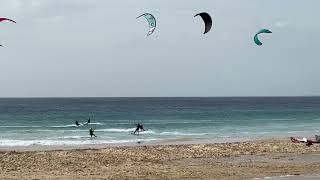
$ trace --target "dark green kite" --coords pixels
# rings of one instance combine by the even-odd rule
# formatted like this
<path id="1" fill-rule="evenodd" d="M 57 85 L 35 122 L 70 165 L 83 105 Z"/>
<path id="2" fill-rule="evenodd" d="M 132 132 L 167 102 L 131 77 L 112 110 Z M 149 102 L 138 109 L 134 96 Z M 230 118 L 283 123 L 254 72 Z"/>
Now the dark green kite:
<path id="1" fill-rule="evenodd" d="M 259 46 L 261 46 L 263 43 L 259 40 L 258 35 L 262 33 L 272 33 L 270 30 L 266 29 L 262 29 L 256 33 L 254 37 L 254 41 L 256 45 L 257 44 Z"/>

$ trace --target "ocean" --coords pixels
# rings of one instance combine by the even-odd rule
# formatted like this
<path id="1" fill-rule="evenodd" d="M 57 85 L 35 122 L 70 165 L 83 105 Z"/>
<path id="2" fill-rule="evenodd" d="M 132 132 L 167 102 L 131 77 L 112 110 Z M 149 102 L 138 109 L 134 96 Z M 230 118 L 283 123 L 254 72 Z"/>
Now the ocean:
<path id="1" fill-rule="evenodd" d="M 29 146 L 42 145 L 51 146 L 105 144 L 122 144 L 149 143 L 181 139 L 191 139 L 195 141 L 226 142 L 236 139 L 280 138 L 292 136 L 312 136 L 320 133 L 320 97 L 212 97 L 190 98 L 173 98 L 168 98 L 4 98 L 0 99 L 0 146 L 4 147 L 13 146 Z M 143 123 L 146 131 L 137 135 L 132 134 L 137 123 Z M 88 118 L 92 119 L 90 124 L 77 127 L 75 121 L 82 123 L 86 122 Z M 96 138 L 89 138 L 89 128 L 95 129 Z"/>

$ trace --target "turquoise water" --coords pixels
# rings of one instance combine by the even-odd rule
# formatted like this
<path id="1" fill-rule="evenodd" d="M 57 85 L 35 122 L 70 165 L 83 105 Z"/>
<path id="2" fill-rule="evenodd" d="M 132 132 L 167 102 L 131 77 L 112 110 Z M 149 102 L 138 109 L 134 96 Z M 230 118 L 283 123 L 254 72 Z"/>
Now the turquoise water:
<path id="1" fill-rule="evenodd" d="M 89 144 L 122 143 L 149 142 L 179 138 L 208 139 L 214 141 L 227 141 L 234 138 L 261 138 L 295 136 L 307 136 L 319 133 L 320 121 L 320 97 L 271 97 L 233 98 L 228 98 L 38 98 L 16 99 L 0 99 L 0 146 L 21 146 L 44 145 L 78 145 Z M 138 136 L 131 134 L 137 122 L 143 123 L 147 131 Z M 91 117 L 91 125 L 76 127 L 74 121 L 84 122 Z M 98 138 L 89 138 L 89 128 L 94 128 Z"/>

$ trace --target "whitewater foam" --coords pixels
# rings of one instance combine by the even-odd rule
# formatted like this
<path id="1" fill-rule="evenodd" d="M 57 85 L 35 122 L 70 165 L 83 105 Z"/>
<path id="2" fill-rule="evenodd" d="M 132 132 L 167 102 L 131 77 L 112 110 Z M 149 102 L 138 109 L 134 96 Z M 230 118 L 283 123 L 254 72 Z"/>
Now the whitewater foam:
<path id="1" fill-rule="evenodd" d="M 87 124 L 85 123 L 81 124 L 78 126 L 74 124 L 64 125 L 50 126 L 47 127 L 59 128 L 63 128 L 76 127 L 83 127 L 91 125 L 101 125 L 101 126 L 105 124 L 98 122 L 94 122 L 96 123 L 91 123 Z"/>
<path id="2" fill-rule="evenodd" d="M 13 147 L 17 146 L 18 147 L 33 146 L 37 145 L 44 146 L 58 146 L 87 145 L 106 144 L 123 144 L 127 143 L 146 142 L 154 141 L 159 140 L 155 138 L 143 139 L 133 139 L 113 140 L 99 140 L 88 138 L 86 139 L 88 140 L 1 140 L 0 142 L 0 146 L 5 147 Z"/>
<path id="3" fill-rule="evenodd" d="M 124 129 L 118 128 L 111 128 L 109 129 L 97 129 L 94 131 L 99 132 L 117 132 L 115 133 L 124 132 L 131 132 L 135 131 L 135 128 L 122 128 Z"/>
<path id="4" fill-rule="evenodd" d="M 168 135 L 183 136 L 201 136 L 208 135 L 208 133 L 187 133 L 175 131 L 171 132 L 162 132 L 158 134 L 161 135 Z"/>

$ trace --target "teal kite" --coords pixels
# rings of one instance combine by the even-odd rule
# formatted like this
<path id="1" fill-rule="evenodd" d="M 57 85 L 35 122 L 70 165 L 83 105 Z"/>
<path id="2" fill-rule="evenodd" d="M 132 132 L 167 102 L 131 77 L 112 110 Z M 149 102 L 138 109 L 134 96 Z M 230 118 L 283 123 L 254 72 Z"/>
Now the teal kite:
<path id="1" fill-rule="evenodd" d="M 149 31 L 147 35 L 148 36 L 150 35 L 155 31 L 156 27 L 156 20 L 155 18 L 152 14 L 146 13 L 144 14 L 143 14 L 137 17 L 137 19 L 141 17 L 143 17 L 148 21 L 149 25 Z"/>
<path id="2" fill-rule="evenodd" d="M 266 29 L 262 29 L 256 33 L 254 37 L 254 40 L 255 44 L 259 45 L 260 47 L 263 43 L 259 40 L 258 35 L 262 33 L 272 33 L 270 30 Z"/>

